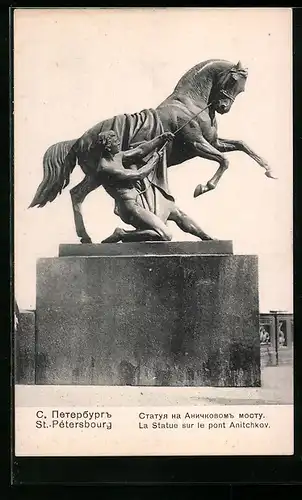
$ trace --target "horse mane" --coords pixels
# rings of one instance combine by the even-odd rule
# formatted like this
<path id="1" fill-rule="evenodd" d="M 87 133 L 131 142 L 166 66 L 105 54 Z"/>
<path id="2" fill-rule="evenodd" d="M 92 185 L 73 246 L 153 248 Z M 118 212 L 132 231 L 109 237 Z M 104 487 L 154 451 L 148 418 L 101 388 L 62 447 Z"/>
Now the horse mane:
<path id="1" fill-rule="evenodd" d="M 209 59 L 200 63 L 199 63 L 186 72 L 181 78 L 176 85 L 174 89 L 174 92 L 188 85 L 192 85 L 196 80 L 200 72 L 205 66 L 214 64 L 212 69 L 220 69 L 221 71 L 229 69 L 234 66 L 234 63 L 230 62 L 226 60 L 218 59 Z"/>

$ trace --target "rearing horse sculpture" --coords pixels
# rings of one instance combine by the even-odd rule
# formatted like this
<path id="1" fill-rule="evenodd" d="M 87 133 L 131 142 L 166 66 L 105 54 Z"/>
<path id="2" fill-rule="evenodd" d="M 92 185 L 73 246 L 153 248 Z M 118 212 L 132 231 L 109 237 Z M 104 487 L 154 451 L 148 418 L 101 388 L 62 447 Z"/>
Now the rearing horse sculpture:
<path id="1" fill-rule="evenodd" d="M 164 169 L 184 162 L 195 157 L 200 157 L 217 162 L 219 166 L 212 178 L 204 185 L 200 184 L 195 188 L 194 198 L 215 188 L 230 163 L 224 154 L 233 151 L 243 151 L 264 168 L 267 177 L 274 178 L 266 161 L 249 148 L 245 143 L 239 140 L 227 140 L 219 137 L 217 131 L 216 113 L 223 114 L 229 112 L 238 94 L 244 91 L 247 77 L 247 70 L 243 68 L 240 62 L 235 65 L 228 61 L 212 59 L 202 62 L 191 69 L 180 79 L 171 95 L 164 100 L 156 109 L 131 115 L 119 115 L 101 122 L 90 129 L 78 139 L 59 143 L 52 146 L 46 151 L 43 159 L 44 177 L 30 206 L 43 206 L 54 199 L 69 183 L 70 175 L 78 162 L 86 176 L 82 182 L 71 190 L 71 194 L 77 234 L 83 243 L 91 242 L 85 228 L 81 211 L 81 205 L 88 194 L 103 183 L 97 178 L 98 150 L 94 146 L 95 137 L 103 130 L 114 129 L 120 139 L 122 150 L 128 149 L 165 131 L 175 133 L 175 139 L 166 148 Z M 192 225 L 185 214 L 177 209 L 172 218 L 182 230 L 196 235 L 196 226 Z"/>

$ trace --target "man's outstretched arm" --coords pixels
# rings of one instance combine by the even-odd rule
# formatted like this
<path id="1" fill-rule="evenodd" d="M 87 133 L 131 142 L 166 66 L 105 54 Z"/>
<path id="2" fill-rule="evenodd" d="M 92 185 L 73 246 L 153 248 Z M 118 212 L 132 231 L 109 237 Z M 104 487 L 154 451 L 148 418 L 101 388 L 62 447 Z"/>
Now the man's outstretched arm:
<path id="1" fill-rule="evenodd" d="M 130 150 L 123 152 L 123 161 L 130 162 L 140 161 L 149 154 L 156 150 L 160 148 L 167 142 L 173 140 L 174 136 L 171 132 L 166 132 L 150 141 L 146 141 L 139 146 Z"/>
<path id="2" fill-rule="evenodd" d="M 117 168 L 106 163 L 100 163 L 99 172 L 109 175 L 113 180 L 114 178 L 117 182 L 124 181 L 132 181 L 143 180 L 155 167 L 160 157 L 160 156 L 156 151 L 150 160 L 142 167 L 138 170 L 133 171 L 133 170 L 126 169 L 122 167 Z"/>

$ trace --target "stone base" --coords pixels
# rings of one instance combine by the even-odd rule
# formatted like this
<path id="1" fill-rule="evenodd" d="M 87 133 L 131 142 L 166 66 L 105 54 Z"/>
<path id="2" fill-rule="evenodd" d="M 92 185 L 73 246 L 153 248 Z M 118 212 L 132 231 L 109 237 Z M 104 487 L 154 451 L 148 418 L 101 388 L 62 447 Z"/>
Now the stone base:
<path id="1" fill-rule="evenodd" d="M 154 247 L 144 243 L 137 244 L 146 255 L 131 254 L 120 256 L 75 256 L 39 259 L 37 266 L 37 299 L 36 316 L 37 342 L 36 383 L 41 384 L 67 384 L 181 386 L 260 386 L 260 358 L 257 257 L 226 254 L 209 255 L 200 250 L 206 242 L 194 242 L 196 254 L 189 253 L 185 243 L 178 243 L 178 253 L 167 254 L 172 245 L 165 243 L 166 255 L 154 255 Z M 83 251 L 95 245 L 81 245 Z M 121 247 L 127 244 L 116 244 Z"/>
<path id="2" fill-rule="evenodd" d="M 117 256 L 129 255 L 134 257 L 136 255 L 200 255 L 223 254 L 233 254 L 233 246 L 232 241 L 210 240 L 208 241 L 166 242 L 120 243 L 88 244 L 61 244 L 59 247 L 59 257 L 74 256 Z"/>
<path id="3" fill-rule="evenodd" d="M 24 310 L 19 312 L 19 323 L 15 329 L 14 342 L 14 348 L 15 354 L 14 359 L 15 383 L 27 385 L 30 384 L 35 384 L 35 312 L 30 310 Z"/>

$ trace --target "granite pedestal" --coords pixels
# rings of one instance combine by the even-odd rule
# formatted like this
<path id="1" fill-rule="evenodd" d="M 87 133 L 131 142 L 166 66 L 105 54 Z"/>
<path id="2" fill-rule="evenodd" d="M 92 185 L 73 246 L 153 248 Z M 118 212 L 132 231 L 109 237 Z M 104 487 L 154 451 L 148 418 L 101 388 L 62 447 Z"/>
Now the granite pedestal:
<path id="1" fill-rule="evenodd" d="M 153 243 L 90 245 L 60 245 L 59 257 L 39 259 L 37 266 L 36 340 L 37 344 L 36 379 L 37 384 L 66 384 L 184 386 L 260 386 L 260 360 L 257 256 L 233 255 L 231 242 L 209 242 Z"/>
<path id="2" fill-rule="evenodd" d="M 15 353 L 14 360 L 15 384 L 25 384 L 23 385 L 35 384 L 35 352 L 36 348 L 35 335 L 35 312 L 31 310 L 21 310 L 19 314 L 19 322 L 14 332 L 14 351 Z"/>

